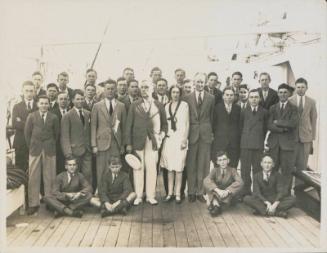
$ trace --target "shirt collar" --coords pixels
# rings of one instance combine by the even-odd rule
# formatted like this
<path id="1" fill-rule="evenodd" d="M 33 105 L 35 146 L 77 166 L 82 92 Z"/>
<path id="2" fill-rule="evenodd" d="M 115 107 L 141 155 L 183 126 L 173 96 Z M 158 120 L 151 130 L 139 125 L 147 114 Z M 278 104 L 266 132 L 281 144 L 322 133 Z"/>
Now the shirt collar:
<path id="1" fill-rule="evenodd" d="M 284 101 L 286 102 L 281 103 L 283 102 L 280 102 L 280 107 L 281 107 L 283 103 L 285 108 L 286 104 L 287 106 L 288 101 Z"/>
<path id="2" fill-rule="evenodd" d="M 33 107 L 34 100 L 33 99 L 31 100 L 27 101 L 29 100 L 24 100 L 26 105 L 27 107 L 30 102 L 31 107 Z"/>
<path id="3" fill-rule="evenodd" d="M 252 105 L 251 108 L 252 112 L 255 108 L 256 111 L 258 111 L 258 106 L 253 107 Z"/>
<path id="4" fill-rule="evenodd" d="M 43 113 L 45 115 L 45 119 L 46 117 L 48 112 L 41 113 L 43 112 L 39 111 L 41 118 Z"/>
<path id="5" fill-rule="evenodd" d="M 82 113 L 84 113 L 84 112 L 83 108 L 81 108 L 79 109 L 74 106 L 74 107 L 78 114 L 80 109 L 81 111 L 82 109 Z"/>

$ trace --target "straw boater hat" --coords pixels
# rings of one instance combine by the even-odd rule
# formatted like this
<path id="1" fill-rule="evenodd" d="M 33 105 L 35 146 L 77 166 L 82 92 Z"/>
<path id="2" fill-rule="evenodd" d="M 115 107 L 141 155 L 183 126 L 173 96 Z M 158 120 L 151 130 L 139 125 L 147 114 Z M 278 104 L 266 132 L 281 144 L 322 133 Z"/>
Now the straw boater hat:
<path id="1" fill-rule="evenodd" d="M 131 167 L 135 170 L 140 170 L 142 166 L 141 164 L 141 160 L 139 156 L 135 153 L 131 154 L 127 154 L 125 155 L 125 159 L 129 166 Z"/>

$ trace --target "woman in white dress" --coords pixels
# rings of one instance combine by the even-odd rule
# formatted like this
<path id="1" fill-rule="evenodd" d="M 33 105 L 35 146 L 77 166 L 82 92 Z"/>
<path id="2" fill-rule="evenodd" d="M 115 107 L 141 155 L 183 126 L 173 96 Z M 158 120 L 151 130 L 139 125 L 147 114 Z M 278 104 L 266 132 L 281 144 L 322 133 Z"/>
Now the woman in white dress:
<path id="1" fill-rule="evenodd" d="M 187 149 L 188 145 L 189 121 L 189 108 L 186 102 L 181 100 L 181 89 L 176 86 L 172 86 L 169 91 L 169 94 L 171 98 L 171 102 L 165 105 L 165 109 L 167 117 L 168 125 L 168 132 L 163 144 L 160 165 L 168 170 L 168 194 L 165 199 L 165 201 L 169 201 L 172 199 L 174 188 L 175 190 L 176 203 L 181 203 L 181 194 L 182 174 L 185 164 Z"/>

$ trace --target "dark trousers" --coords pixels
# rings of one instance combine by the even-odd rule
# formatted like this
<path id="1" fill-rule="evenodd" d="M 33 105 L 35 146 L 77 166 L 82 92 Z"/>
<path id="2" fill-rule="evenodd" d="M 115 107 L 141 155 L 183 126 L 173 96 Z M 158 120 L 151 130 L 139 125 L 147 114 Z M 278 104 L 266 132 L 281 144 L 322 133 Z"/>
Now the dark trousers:
<path id="1" fill-rule="evenodd" d="M 29 149 L 28 151 L 27 147 L 15 147 L 15 166 L 23 170 L 24 171 L 26 171 L 28 167 L 29 153 Z"/>
<path id="2" fill-rule="evenodd" d="M 181 192 L 181 196 L 185 195 L 185 190 L 187 179 L 187 170 L 185 166 L 184 169 L 182 173 L 182 179 Z M 168 170 L 166 168 L 162 168 L 163 172 L 163 178 L 164 186 L 166 194 L 167 196 L 168 192 Z"/>
<path id="3" fill-rule="evenodd" d="M 273 148 L 269 152 L 275 163 L 275 167 L 274 168 L 275 171 L 279 171 L 279 168 L 282 175 L 285 180 L 286 188 L 289 195 L 291 190 L 292 184 L 292 172 L 294 169 L 294 151 L 292 150 L 283 150 L 278 146 L 277 146 Z"/>
<path id="4" fill-rule="evenodd" d="M 60 143 L 57 143 L 56 164 L 56 173 L 57 175 L 60 174 L 60 173 L 65 171 L 65 159 L 64 155 L 60 146 Z"/>
<path id="5" fill-rule="evenodd" d="M 258 198 L 254 196 L 249 196 L 249 195 L 244 198 L 244 203 L 254 209 L 262 215 L 264 215 L 266 214 L 266 210 L 267 208 L 263 201 Z M 281 199 L 279 204 L 276 210 L 277 213 L 282 211 L 286 211 L 295 206 L 295 198 L 291 196 L 288 196 Z"/>
<path id="6" fill-rule="evenodd" d="M 261 166 L 260 165 L 260 161 L 262 153 L 262 150 L 258 149 L 242 149 L 241 152 L 241 176 L 243 180 L 244 184 L 242 196 L 251 194 L 251 187 L 252 183 L 251 176 L 251 168 L 252 166 L 253 175 L 262 170 Z"/>
<path id="7" fill-rule="evenodd" d="M 91 198 L 92 198 L 92 194 L 87 192 L 85 196 L 81 196 L 79 199 L 73 200 L 61 200 L 56 197 L 52 195 L 51 195 L 44 197 L 44 201 L 48 206 L 51 209 L 57 210 L 58 212 L 62 213 L 64 208 L 67 207 L 73 210 L 75 210 L 79 209 L 88 204 Z"/>

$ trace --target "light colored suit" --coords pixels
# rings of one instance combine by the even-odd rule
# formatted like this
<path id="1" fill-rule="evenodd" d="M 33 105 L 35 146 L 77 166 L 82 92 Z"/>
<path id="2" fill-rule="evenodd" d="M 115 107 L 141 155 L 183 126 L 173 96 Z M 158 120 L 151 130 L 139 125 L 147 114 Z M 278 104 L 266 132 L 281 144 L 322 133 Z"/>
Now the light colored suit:
<path id="1" fill-rule="evenodd" d="M 106 103 L 106 99 L 103 99 L 94 105 L 91 114 L 91 147 L 97 147 L 98 151 L 96 156 L 97 178 L 97 182 L 98 188 L 101 184 L 101 180 L 103 172 L 108 169 L 108 162 L 112 156 L 120 156 L 121 151 L 123 150 L 124 140 L 124 133 L 126 118 L 126 114 L 125 105 L 116 99 L 114 108 L 112 115 L 110 115 Z"/>
<path id="2" fill-rule="evenodd" d="M 61 144 L 62 148 L 65 158 L 73 156 L 77 158 L 79 169 L 83 174 L 90 184 L 92 183 L 92 173 L 91 162 L 92 154 L 91 156 L 90 135 L 90 112 L 86 110 L 82 110 L 84 115 L 84 126 L 81 120 L 79 113 L 75 108 L 73 108 L 62 117 L 61 124 Z"/>
<path id="3" fill-rule="evenodd" d="M 295 163 L 297 170 L 304 170 L 307 168 L 310 151 L 312 147 L 312 141 L 315 140 L 316 135 L 316 131 L 317 113 L 316 104 L 315 100 L 307 96 L 304 96 L 305 100 L 302 114 L 301 115 L 298 108 L 299 123 L 296 130 L 296 138 L 295 159 Z M 295 95 L 289 98 L 289 102 L 299 108 L 298 106 L 297 95 Z"/>

